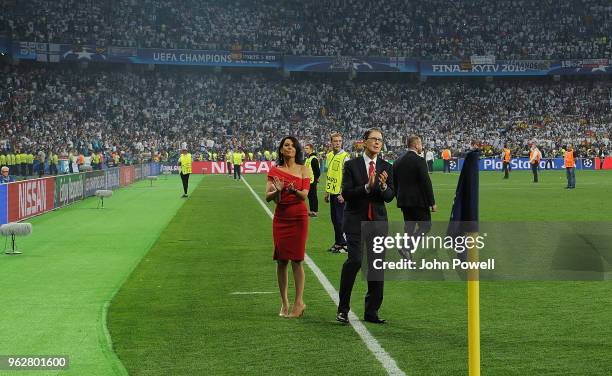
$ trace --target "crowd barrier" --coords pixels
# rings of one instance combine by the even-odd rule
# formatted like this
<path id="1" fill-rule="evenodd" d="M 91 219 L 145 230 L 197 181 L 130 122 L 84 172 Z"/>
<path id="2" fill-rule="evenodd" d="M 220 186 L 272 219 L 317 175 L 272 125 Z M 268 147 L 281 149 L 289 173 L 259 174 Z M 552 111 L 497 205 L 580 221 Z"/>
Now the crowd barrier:
<path id="1" fill-rule="evenodd" d="M 204 161 L 198 161 L 192 163 L 192 173 L 197 174 L 226 174 L 233 173 L 233 164 L 228 168 L 227 163 L 223 161 L 214 162 Z M 246 174 L 268 173 L 274 164 L 270 161 L 248 161 L 242 163 L 241 173 Z M 576 158 L 576 169 L 589 170 L 600 170 L 600 158 Z M 481 171 L 501 171 L 503 162 L 498 158 L 484 158 L 479 161 L 479 166 Z M 563 158 L 551 158 L 547 167 L 547 159 L 542 159 L 539 165 L 540 169 L 546 169 L 561 170 L 565 168 Z M 511 158 L 510 166 L 511 170 L 531 170 L 531 166 L 529 162 L 529 158 Z M 460 171 L 463 165 L 463 158 L 454 158 L 450 160 L 450 170 L 456 172 Z M 443 160 L 435 159 L 433 165 L 434 171 L 443 171 Z M 174 173 L 178 173 L 178 166 L 166 165 L 158 167 L 166 171 L 170 171 Z M 603 164 L 602 169 L 612 169 L 612 157 L 606 157 Z M 324 173 L 325 171 L 325 166 L 321 166 Z"/>
<path id="2" fill-rule="evenodd" d="M 96 190 L 103 189 L 112 190 L 129 185 L 150 175 L 159 175 L 161 170 L 160 163 L 148 163 L 139 165 L 115 167 L 103 170 L 25 180 L 7 184 L 0 185 L 0 224 L 18 221 L 56 209 L 95 195 Z"/>

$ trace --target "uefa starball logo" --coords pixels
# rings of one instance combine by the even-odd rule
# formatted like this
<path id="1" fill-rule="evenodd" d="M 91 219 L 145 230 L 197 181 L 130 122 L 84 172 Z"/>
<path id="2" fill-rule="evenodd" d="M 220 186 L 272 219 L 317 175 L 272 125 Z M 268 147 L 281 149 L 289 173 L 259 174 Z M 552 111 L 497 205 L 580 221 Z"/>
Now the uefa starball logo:
<path id="1" fill-rule="evenodd" d="M 588 168 L 592 167 L 593 163 L 594 162 L 590 159 L 584 159 L 583 162 L 583 166 Z"/>
<path id="2" fill-rule="evenodd" d="M 450 161 L 449 165 L 450 167 L 450 169 L 456 169 L 457 167 L 457 162 L 455 161 Z"/>

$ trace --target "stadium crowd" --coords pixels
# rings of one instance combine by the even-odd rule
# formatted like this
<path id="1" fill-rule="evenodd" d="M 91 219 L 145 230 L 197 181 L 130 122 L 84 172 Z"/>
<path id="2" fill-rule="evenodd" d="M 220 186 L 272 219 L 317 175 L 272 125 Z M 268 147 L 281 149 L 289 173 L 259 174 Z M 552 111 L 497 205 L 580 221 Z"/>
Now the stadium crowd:
<path id="1" fill-rule="evenodd" d="M 311 79 L 286 79 L 274 74 L 209 74 L 186 70 L 167 70 L 132 72 L 119 69 L 97 68 L 82 69 L 65 66 L 31 65 L 0 66 L 0 154 L 22 152 L 60 155 L 102 153 L 119 156 L 125 161 L 176 152 L 181 142 L 189 142 L 189 149 L 210 160 L 209 152 L 222 156 L 228 150 L 237 148 L 250 152 L 274 150 L 281 135 L 292 134 L 305 143 L 313 143 L 318 150 L 328 147 L 330 131 L 338 131 L 344 134 L 345 146 L 349 151 L 366 129 L 377 126 L 385 130 L 385 151 L 393 157 L 405 150 L 405 138 L 412 133 L 423 136 L 425 148 L 438 152 L 449 146 L 455 155 L 468 147 L 473 140 L 478 140 L 489 155 L 496 155 L 507 142 L 516 153 L 527 153 L 529 141 L 535 141 L 546 153 L 569 144 L 577 145 L 577 155 L 592 156 L 602 147 L 609 151 L 612 123 L 612 83 L 608 81 L 545 82 L 541 81 L 460 82 L 352 81 L 335 81 Z"/>
<path id="2" fill-rule="evenodd" d="M 75 0 L 34 0 L 26 1 L 2 0 L 3 10 L 0 14 L 0 31 L 15 40 L 58 43 L 93 44 L 104 47 L 111 46 L 200 49 L 227 49 L 238 47 L 244 50 L 271 51 L 297 55 L 398 56 L 431 59 L 445 59 L 464 58 L 473 55 L 493 55 L 500 59 L 612 58 L 612 3 L 605 0 L 521 0 L 494 2 L 483 0 L 460 0 L 451 2 L 439 0 L 412 2 L 397 0 L 370 1 L 360 0 L 249 1 L 189 0 L 174 2 L 163 0 L 118 0 L 111 2 L 98 2 Z"/>

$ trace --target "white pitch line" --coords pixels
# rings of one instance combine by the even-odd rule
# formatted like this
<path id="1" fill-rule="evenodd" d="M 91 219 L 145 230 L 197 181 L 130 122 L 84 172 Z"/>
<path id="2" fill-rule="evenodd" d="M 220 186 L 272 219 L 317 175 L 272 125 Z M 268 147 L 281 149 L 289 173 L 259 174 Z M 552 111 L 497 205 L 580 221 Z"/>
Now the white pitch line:
<path id="1" fill-rule="evenodd" d="M 349 313 L 350 324 L 376 358 L 386 370 L 389 375 L 405 376 L 406 375 L 398 366 L 396 362 L 384 349 L 353 312 L 351 310 Z M 305 262 L 315 275 L 337 307 L 339 303 L 338 293 L 325 275 L 309 256 L 305 254 Z M 273 218 L 273 214 L 269 208 L 257 194 L 243 176 L 242 180 L 271 219 Z"/>

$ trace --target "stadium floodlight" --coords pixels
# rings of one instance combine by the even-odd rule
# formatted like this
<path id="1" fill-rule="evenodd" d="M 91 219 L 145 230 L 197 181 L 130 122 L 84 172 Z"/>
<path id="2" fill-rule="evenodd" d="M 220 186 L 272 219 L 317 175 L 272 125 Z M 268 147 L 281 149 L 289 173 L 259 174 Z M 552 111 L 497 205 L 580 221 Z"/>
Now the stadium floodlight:
<path id="1" fill-rule="evenodd" d="M 16 236 L 29 236 L 32 231 L 32 227 L 31 223 L 9 223 L 0 226 L 0 234 L 6 236 L 6 237 L 11 236 L 11 250 L 7 250 L 5 244 L 5 254 L 10 255 L 17 255 L 23 253 L 17 250 L 16 251 L 15 240 Z"/>
<path id="2" fill-rule="evenodd" d="M 151 184 L 151 188 L 153 185 L 153 181 L 157 180 L 158 178 L 157 176 L 153 175 L 149 176 L 147 176 L 147 178 L 150 182 Z"/>
<path id="3" fill-rule="evenodd" d="M 104 198 L 112 197 L 113 193 L 113 191 L 111 190 L 96 190 L 95 195 L 95 196 L 99 197 L 98 206 L 97 208 L 104 208 Z"/>

